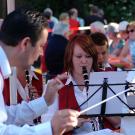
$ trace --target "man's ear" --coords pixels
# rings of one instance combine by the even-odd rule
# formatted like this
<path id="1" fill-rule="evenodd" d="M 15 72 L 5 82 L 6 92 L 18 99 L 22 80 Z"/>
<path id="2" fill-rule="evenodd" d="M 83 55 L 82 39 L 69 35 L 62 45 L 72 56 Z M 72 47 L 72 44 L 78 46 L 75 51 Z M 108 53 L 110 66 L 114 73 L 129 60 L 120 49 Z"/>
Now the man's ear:
<path id="1" fill-rule="evenodd" d="M 26 50 L 24 49 L 30 46 L 28 45 L 31 45 L 31 39 L 28 37 L 26 37 L 22 39 L 20 43 L 20 46 L 22 50 Z"/>

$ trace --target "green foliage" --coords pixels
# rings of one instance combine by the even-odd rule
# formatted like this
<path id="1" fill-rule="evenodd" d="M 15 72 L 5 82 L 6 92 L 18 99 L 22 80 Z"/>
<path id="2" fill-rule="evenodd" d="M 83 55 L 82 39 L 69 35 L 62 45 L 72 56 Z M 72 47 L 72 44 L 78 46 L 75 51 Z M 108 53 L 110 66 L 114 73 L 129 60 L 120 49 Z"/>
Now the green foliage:
<path id="1" fill-rule="evenodd" d="M 102 1 L 96 0 L 91 0 L 91 3 L 97 5 L 98 7 L 103 9 L 105 13 L 105 15 L 108 21 L 118 21 L 118 22 L 125 19 L 125 20 L 129 20 L 129 21 L 134 19 L 135 15 L 134 17 L 135 8 L 134 10 L 135 5 L 135 1 L 133 0 L 106 0 Z"/>
<path id="2" fill-rule="evenodd" d="M 70 8 L 74 7 L 78 9 L 79 11 L 79 15 L 83 17 L 86 17 L 88 14 L 89 16 L 90 9 L 89 5 L 92 4 L 97 5 L 98 7 L 103 9 L 105 13 L 105 17 L 107 18 L 108 22 L 112 21 L 116 21 L 118 22 L 125 19 L 131 21 L 129 20 L 133 20 L 135 17 L 135 8 L 134 10 L 135 4 L 135 0 L 16 0 L 16 4 L 18 7 L 21 6 L 25 6 L 32 7 L 42 12 L 46 7 L 50 7 L 54 12 L 54 15 L 58 17 L 59 14 L 64 11 L 68 11 Z"/>

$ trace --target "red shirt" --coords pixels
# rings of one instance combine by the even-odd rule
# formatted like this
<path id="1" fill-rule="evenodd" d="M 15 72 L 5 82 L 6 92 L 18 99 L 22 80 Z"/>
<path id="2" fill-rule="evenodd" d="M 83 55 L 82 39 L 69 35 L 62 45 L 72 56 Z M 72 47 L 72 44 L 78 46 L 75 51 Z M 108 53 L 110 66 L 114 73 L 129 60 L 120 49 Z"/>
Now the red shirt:
<path id="1" fill-rule="evenodd" d="M 69 21 L 70 29 L 74 28 L 78 28 L 80 26 L 78 21 L 74 19 L 71 19 L 70 17 Z M 73 30 L 71 36 L 70 34 L 69 39 L 72 39 L 78 32 L 78 30 Z"/>
<path id="2" fill-rule="evenodd" d="M 77 102 L 73 88 L 73 86 L 66 86 L 62 88 L 59 92 L 59 110 L 66 109 L 73 109 L 79 111 L 80 111 L 80 108 Z M 68 132 L 63 135 L 72 135 L 72 131 Z"/>

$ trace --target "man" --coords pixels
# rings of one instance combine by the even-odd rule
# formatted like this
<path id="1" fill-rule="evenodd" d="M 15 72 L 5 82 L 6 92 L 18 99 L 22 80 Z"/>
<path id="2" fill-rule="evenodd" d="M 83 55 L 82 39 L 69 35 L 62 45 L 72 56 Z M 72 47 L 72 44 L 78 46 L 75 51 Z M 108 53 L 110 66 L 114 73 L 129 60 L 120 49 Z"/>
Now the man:
<path id="1" fill-rule="evenodd" d="M 0 94 L 0 135 L 23 135 L 27 134 L 32 135 L 53 135 L 51 134 L 57 135 L 62 134 L 66 131 L 68 131 L 77 125 L 77 119 L 79 112 L 71 110 L 66 110 L 60 111 L 56 113 L 52 120 L 46 123 L 34 126 L 32 126 L 24 125 L 28 119 L 35 119 L 47 110 L 47 106 L 52 104 L 53 101 L 57 92 L 63 85 L 60 80 L 66 78 L 65 74 L 57 76 L 55 79 L 51 80 L 46 90 L 45 96 L 32 101 L 28 103 L 24 101 L 20 104 L 16 105 L 8 106 L 5 107 L 2 93 L 4 85 L 4 79 L 8 78 L 11 73 L 10 66 L 14 66 L 19 67 L 20 65 L 20 61 L 23 61 L 27 65 L 32 65 L 35 60 L 44 53 L 42 49 L 47 39 L 48 33 L 47 28 L 47 24 L 43 17 L 39 13 L 26 10 L 19 9 L 14 11 L 7 16 L 4 21 L 1 28 L 0 37 Z M 25 126 L 20 127 L 16 125 L 23 125 Z"/>

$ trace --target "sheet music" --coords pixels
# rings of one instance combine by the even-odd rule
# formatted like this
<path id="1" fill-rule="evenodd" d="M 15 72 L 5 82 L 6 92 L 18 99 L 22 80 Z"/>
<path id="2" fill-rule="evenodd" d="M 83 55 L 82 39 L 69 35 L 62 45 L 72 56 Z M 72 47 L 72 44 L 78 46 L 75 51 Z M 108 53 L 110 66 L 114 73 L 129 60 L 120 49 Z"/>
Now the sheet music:
<path id="1" fill-rule="evenodd" d="M 127 73 L 127 77 L 126 80 L 131 83 L 135 83 L 135 71 L 130 71 Z"/>
<path id="2" fill-rule="evenodd" d="M 122 84 L 126 82 L 126 80 L 127 72 L 123 71 L 118 71 L 120 72 L 92 72 L 90 75 L 90 81 L 89 79 L 90 84 L 102 84 L 99 86 L 89 86 L 89 96 L 90 96 L 103 84 L 104 78 L 108 78 L 107 81 L 108 79 L 108 84 Z M 118 98 L 115 98 L 111 100 L 106 103 L 106 113 L 104 114 L 109 114 L 122 113 L 122 109 L 124 105 L 125 106 Z M 92 106 L 102 101 L 102 89 L 101 89 L 89 100 L 88 105 L 88 106 Z M 111 87 L 112 90 L 115 91 L 116 94 L 125 90 L 125 85 L 117 85 L 113 86 L 111 85 L 108 87 Z M 101 109 L 101 105 L 98 106 L 92 109 L 87 113 L 89 114 L 100 114 Z M 114 96 L 114 95 L 111 91 L 110 89 L 107 89 L 107 98 Z M 127 102 L 125 96 L 123 95 L 125 94 L 119 96 L 119 97 L 126 102 Z"/>
<path id="3" fill-rule="evenodd" d="M 121 123 L 121 127 L 122 131 L 124 134 L 125 135 L 135 135 L 135 126 L 134 128 L 135 124 L 135 117 L 131 116 L 132 117 L 127 116 L 126 117 L 122 117 Z"/>
<path id="4" fill-rule="evenodd" d="M 111 131 L 113 130 L 107 129 L 103 129 L 105 130 L 96 131 L 86 134 L 82 134 L 85 135 L 125 135 L 122 133 L 118 133 Z"/>
<path id="5" fill-rule="evenodd" d="M 128 104 L 131 108 L 135 108 L 135 101 L 134 103 L 135 99 L 135 93 L 129 92 L 127 94 L 127 100 Z M 134 83 L 134 84 L 130 84 L 135 87 L 135 76 L 135 71 L 129 71 L 127 74 L 127 79 L 126 77 L 127 82 L 132 83 Z"/>
<path id="6" fill-rule="evenodd" d="M 117 93 L 117 94 L 110 97 L 102 101 L 87 108 L 81 111 L 80 114 L 82 114 L 91 110 L 94 108 L 95 108 L 102 104 L 115 98 L 118 96 L 123 94 L 124 93 L 129 91 L 130 89 L 131 88 L 127 89 L 124 91 Z M 122 111 L 122 112 L 126 112 L 128 111 L 123 111 L 123 109 L 125 109 L 127 110 L 126 106 L 125 108 L 123 106 Z M 132 89 L 134 89 L 133 87 Z"/>

